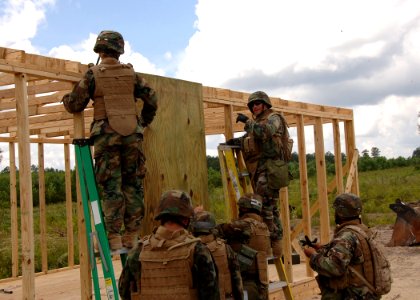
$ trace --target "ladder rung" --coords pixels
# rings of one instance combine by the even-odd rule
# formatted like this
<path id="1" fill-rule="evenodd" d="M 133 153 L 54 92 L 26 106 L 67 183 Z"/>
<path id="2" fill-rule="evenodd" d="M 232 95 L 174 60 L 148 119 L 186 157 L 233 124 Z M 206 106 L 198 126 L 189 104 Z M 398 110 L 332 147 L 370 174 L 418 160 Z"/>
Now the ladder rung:
<path id="1" fill-rule="evenodd" d="M 110 255 L 113 256 L 128 254 L 128 252 L 131 250 L 126 248 L 122 247 L 124 248 L 122 248 L 118 250 L 110 251 Z M 95 251 L 95 257 L 100 257 L 100 253 L 97 251 Z"/>
<path id="2" fill-rule="evenodd" d="M 241 178 L 245 177 L 249 177 L 249 173 L 247 172 L 238 172 L 239 177 Z"/>

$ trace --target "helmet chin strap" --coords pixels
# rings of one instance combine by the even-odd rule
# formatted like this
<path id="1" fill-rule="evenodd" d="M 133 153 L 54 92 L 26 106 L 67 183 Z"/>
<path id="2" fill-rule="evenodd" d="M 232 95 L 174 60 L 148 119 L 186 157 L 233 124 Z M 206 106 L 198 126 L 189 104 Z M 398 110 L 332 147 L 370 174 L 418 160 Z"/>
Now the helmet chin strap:
<path id="1" fill-rule="evenodd" d="M 99 54 L 97 60 L 96 64 L 97 66 L 100 60 L 100 56 Z"/>

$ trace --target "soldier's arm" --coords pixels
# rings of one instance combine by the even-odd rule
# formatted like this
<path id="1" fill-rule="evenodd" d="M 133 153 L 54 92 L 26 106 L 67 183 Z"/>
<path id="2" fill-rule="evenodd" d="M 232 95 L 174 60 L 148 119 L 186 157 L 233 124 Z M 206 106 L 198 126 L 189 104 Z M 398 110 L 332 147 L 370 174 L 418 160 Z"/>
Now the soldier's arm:
<path id="1" fill-rule="evenodd" d="M 95 88 L 95 85 L 93 73 L 91 69 L 88 69 L 82 79 L 78 84 L 74 86 L 73 91 L 63 96 L 62 101 L 66 110 L 70 113 L 75 113 L 83 111 L 86 107 L 93 96 Z"/>
<path id="2" fill-rule="evenodd" d="M 119 278 L 118 284 L 119 294 L 123 300 L 131 300 L 131 293 L 134 292 L 140 293 L 141 264 L 139 260 L 140 252 L 140 246 L 132 249 L 128 255 L 126 262 Z"/>
<path id="3" fill-rule="evenodd" d="M 310 260 L 310 264 L 313 269 L 321 275 L 329 277 L 339 277 L 344 275 L 350 262 L 356 253 L 355 252 L 358 247 L 357 246 L 359 242 L 355 235 L 348 232 L 344 232 L 336 237 L 326 246 L 322 248 L 316 253 L 311 255 Z"/>
<path id="4" fill-rule="evenodd" d="M 235 300 L 242 299 L 240 300 L 244 299 L 243 286 L 242 278 L 241 275 L 239 262 L 238 262 L 236 253 L 234 252 L 230 246 L 226 244 L 226 248 L 228 260 L 229 268 L 231 276 L 231 277 L 233 296 Z"/>
<path id="5" fill-rule="evenodd" d="M 281 120 L 279 116 L 275 114 L 275 115 L 270 116 L 266 124 L 262 124 L 258 123 L 253 120 L 248 120 L 244 128 L 247 133 L 253 133 L 253 135 L 261 139 L 267 139 L 272 137 L 279 129 L 279 128 L 283 128 L 283 125 Z"/>
<path id="6" fill-rule="evenodd" d="M 249 240 L 250 236 L 250 228 L 249 223 L 238 220 L 237 220 L 230 223 L 223 223 L 216 226 L 217 232 L 219 237 L 228 241 L 229 243 L 233 241 L 246 242 Z"/>
<path id="7" fill-rule="evenodd" d="M 194 250 L 194 260 L 192 272 L 193 277 L 194 285 L 198 292 L 198 299 L 203 300 L 219 300 L 220 298 L 218 282 L 218 278 L 217 269 L 213 259 L 210 252 L 206 246 L 202 243 L 198 242 Z"/>
<path id="8" fill-rule="evenodd" d="M 142 109 L 141 116 L 143 124 L 141 125 L 145 126 L 149 125 L 153 120 L 156 114 L 157 106 L 158 99 L 156 93 L 148 84 L 145 79 L 141 77 L 136 73 L 134 96 L 143 100 L 144 104 Z"/>

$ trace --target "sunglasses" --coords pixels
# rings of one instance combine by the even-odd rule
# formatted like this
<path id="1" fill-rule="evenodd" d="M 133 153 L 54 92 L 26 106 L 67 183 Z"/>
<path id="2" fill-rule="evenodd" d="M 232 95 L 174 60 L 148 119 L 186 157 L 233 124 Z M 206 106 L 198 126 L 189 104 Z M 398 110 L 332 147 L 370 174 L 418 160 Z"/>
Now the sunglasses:
<path id="1" fill-rule="evenodd" d="M 258 106 L 264 103 L 262 102 L 264 101 L 257 101 L 259 100 L 252 102 L 252 106 Z"/>

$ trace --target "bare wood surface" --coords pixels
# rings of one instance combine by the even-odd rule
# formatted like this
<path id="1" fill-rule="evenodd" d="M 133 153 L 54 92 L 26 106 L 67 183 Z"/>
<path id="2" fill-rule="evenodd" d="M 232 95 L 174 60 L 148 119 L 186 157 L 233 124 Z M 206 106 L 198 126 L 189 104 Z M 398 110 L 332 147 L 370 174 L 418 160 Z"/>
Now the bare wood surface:
<path id="1" fill-rule="evenodd" d="M 343 170 L 342 166 L 341 147 L 341 142 L 339 124 L 338 120 L 334 119 L 333 122 L 333 129 L 334 143 L 335 165 L 335 175 L 337 183 L 336 184 L 337 190 L 337 194 L 339 194 L 343 193 Z"/>
<path id="2" fill-rule="evenodd" d="M 23 280 L 24 284 L 23 299 L 34 299 L 34 240 L 33 217 L 33 210 L 32 187 L 30 150 L 28 112 L 28 98 L 26 88 L 26 74 L 15 74 L 16 96 L 16 108 L 18 120 L 18 134 L 19 174 L 20 199 L 21 217 L 22 256 L 21 256 Z"/>
<path id="3" fill-rule="evenodd" d="M 149 234 L 155 225 L 154 215 L 162 193 L 169 189 L 181 189 L 187 192 L 191 197 L 194 205 L 202 204 L 209 208 L 207 182 L 207 167 L 205 143 L 205 132 L 202 101 L 202 85 L 197 83 L 149 75 L 144 75 L 147 82 L 155 89 L 159 99 L 159 107 L 155 118 L 151 124 L 145 129 L 143 147 L 146 158 L 147 173 L 144 182 L 145 214 L 142 226 L 142 234 Z"/>
<path id="4" fill-rule="evenodd" d="M 65 164 L 65 176 L 66 208 L 66 225 L 67 235 L 68 257 L 68 264 L 70 267 L 74 265 L 74 247 L 73 224 L 73 209 L 72 200 L 71 179 L 70 156 L 70 148 L 69 144 L 64 144 Z"/>
<path id="5" fill-rule="evenodd" d="M 42 271 L 44 272 L 48 271 L 47 236 L 46 208 L 45 189 L 45 181 L 44 158 L 44 146 L 41 142 L 38 145 L 38 174 L 39 196 L 40 223 L 40 237 L 42 265 Z"/>
<path id="6" fill-rule="evenodd" d="M 39 274 L 35 277 L 36 285 L 35 295 L 36 299 L 51 300 L 69 300 L 80 299 L 80 282 L 78 276 L 80 272 L 78 268 L 68 268 L 45 274 Z M 291 285 L 294 299 L 306 299 L 318 292 L 316 281 L 312 278 L 305 276 L 305 264 L 293 265 L 293 276 L 295 280 Z M 22 278 L 12 280 L 0 281 L 0 289 L 4 288 L 13 292 L 13 294 L 1 294 L 0 300 L 9 300 L 22 299 Z M 268 269 L 270 282 L 279 281 L 278 276 L 274 264 L 270 264 Z M 104 287 L 104 281 L 101 267 L 98 263 L 97 267 L 99 272 L 99 280 L 102 298 L 106 299 Z M 121 274 L 122 266 L 120 259 L 115 259 L 113 264 L 117 280 Z M 271 291 L 269 300 L 281 299 L 283 292 L 279 292 Z"/>
<path id="7" fill-rule="evenodd" d="M 284 265 L 286 274 L 289 281 L 291 282 L 293 281 L 292 262 L 292 254 L 290 234 L 290 214 L 289 209 L 288 188 L 286 187 L 280 189 L 280 213 L 281 217 L 280 218 L 282 224 L 283 230 L 283 236 L 282 241 L 283 245 L 283 249 Z"/>
<path id="8" fill-rule="evenodd" d="M 306 152 L 305 132 L 303 115 L 299 115 L 297 118 L 297 139 L 298 145 L 299 165 L 300 187 L 301 194 L 302 214 L 302 222 L 304 234 L 311 238 L 311 223 L 310 204 L 308 184 Z M 305 256 L 307 276 L 313 276 L 313 271 L 309 265 L 309 261 Z M 296 250 L 301 247 L 295 247 L 295 251 Z M 291 238 L 291 240 L 295 240 L 295 238 Z"/>
<path id="9" fill-rule="evenodd" d="M 9 144 L 9 159 L 10 181 L 9 185 L 10 191 L 11 215 L 11 238 L 12 246 L 11 244 L 12 250 L 12 277 L 18 277 L 18 269 L 19 265 L 18 263 L 19 251 L 18 238 L 19 240 L 18 221 L 17 196 L 16 183 L 17 185 L 16 174 L 16 168 L 15 147 L 15 143 L 11 142 Z"/>
<path id="10" fill-rule="evenodd" d="M 320 209 L 320 241 L 325 244 L 329 241 L 330 237 L 329 211 L 328 206 L 327 180 L 326 175 L 325 154 L 324 146 L 323 129 L 322 122 L 321 118 L 316 118 L 316 123 L 314 127 L 315 149 L 316 164 L 317 178 L 317 192 Z"/>

